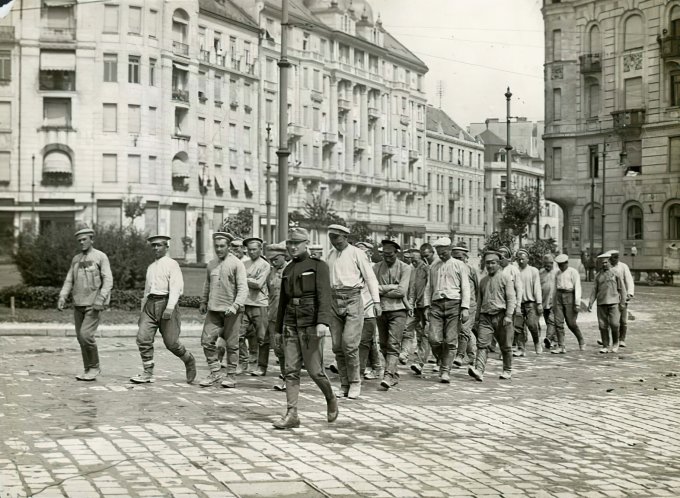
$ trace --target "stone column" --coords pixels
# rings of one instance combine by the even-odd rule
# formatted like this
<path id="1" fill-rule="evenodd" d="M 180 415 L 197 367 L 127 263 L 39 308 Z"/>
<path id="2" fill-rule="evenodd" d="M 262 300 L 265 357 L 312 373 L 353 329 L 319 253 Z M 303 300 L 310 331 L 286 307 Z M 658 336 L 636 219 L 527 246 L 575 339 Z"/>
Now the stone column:
<path id="1" fill-rule="evenodd" d="M 360 95 L 360 140 L 366 145 L 366 149 L 361 151 L 360 172 L 363 176 L 368 174 L 368 125 L 369 127 L 368 118 L 368 96 L 367 87 L 363 85 L 359 87 Z"/>
<path id="2" fill-rule="evenodd" d="M 328 110 L 329 122 L 328 132 L 335 135 L 337 140 L 338 128 L 338 83 L 335 76 L 329 76 L 327 79 L 326 87 L 323 94 L 330 95 Z M 330 153 L 329 159 L 331 166 L 331 170 L 335 169 L 337 161 L 337 153 L 336 144 L 329 145 Z"/>
<path id="3" fill-rule="evenodd" d="M 347 111 L 345 114 L 345 172 L 353 172 L 354 156 L 354 129 L 352 115 L 351 111 Z M 351 82 L 345 82 L 345 98 L 352 103 L 353 100 L 353 88 Z"/>

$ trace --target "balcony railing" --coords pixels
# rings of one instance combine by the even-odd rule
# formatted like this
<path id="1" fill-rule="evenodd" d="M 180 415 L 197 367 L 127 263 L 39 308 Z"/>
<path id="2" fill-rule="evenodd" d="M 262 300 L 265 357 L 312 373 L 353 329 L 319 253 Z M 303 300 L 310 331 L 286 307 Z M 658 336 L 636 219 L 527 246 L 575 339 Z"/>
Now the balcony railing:
<path id="1" fill-rule="evenodd" d="M 453 232 L 458 232 L 460 229 L 460 223 L 458 222 L 450 222 L 449 225 L 449 230 Z"/>
<path id="2" fill-rule="evenodd" d="M 338 99 L 338 108 L 342 111 L 349 111 L 351 108 L 351 102 L 347 99 L 341 97 L 339 98 Z"/>
<path id="3" fill-rule="evenodd" d="M 206 50 L 201 50 L 200 53 L 200 57 L 201 61 L 208 63 L 210 62 L 210 52 Z"/>
<path id="4" fill-rule="evenodd" d="M 645 109 L 627 109 L 625 110 L 615 111 L 611 113 L 613 120 L 613 127 L 618 132 L 624 131 L 628 129 L 639 129 L 645 123 Z"/>
<path id="5" fill-rule="evenodd" d="M 337 143 L 338 138 L 337 134 L 329 132 L 323 132 L 323 143 L 328 145 Z"/>
<path id="6" fill-rule="evenodd" d="M 300 138 L 304 135 L 305 129 L 303 126 L 295 124 L 290 124 L 288 127 L 288 132 L 290 137 L 295 138 Z"/>
<path id="7" fill-rule="evenodd" d="M 172 99 L 174 100 L 188 103 L 189 101 L 189 92 L 186 90 L 176 88 L 172 88 Z"/>
<path id="8" fill-rule="evenodd" d="M 357 151 L 362 151 L 366 149 L 367 148 L 367 144 L 366 140 L 359 138 L 355 138 L 354 141 L 354 149 Z"/>
<path id="9" fill-rule="evenodd" d="M 188 57 L 189 53 L 189 47 L 187 44 L 177 41 L 173 41 L 173 53 L 176 55 L 185 56 L 183 57 Z"/>
<path id="10" fill-rule="evenodd" d="M 76 31 L 75 28 L 65 28 L 45 27 L 41 27 L 41 39 L 50 41 L 59 42 L 70 42 L 75 40 L 75 35 Z"/>
<path id="11" fill-rule="evenodd" d="M 420 154 L 418 150 L 411 149 L 410 151 L 409 149 L 409 162 L 415 162 L 419 160 L 420 156 Z"/>
<path id="12" fill-rule="evenodd" d="M 403 113 L 400 117 L 400 124 L 407 126 L 410 124 L 410 117 L 407 115 L 403 115 Z"/>
<path id="13" fill-rule="evenodd" d="M 378 119 L 380 116 L 380 111 L 375 107 L 370 107 L 369 105 L 368 110 L 368 117 L 371 119 Z"/>
<path id="14" fill-rule="evenodd" d="M 661 46 L 661 57 L 663 58 L 680 57 L 680 36 L 669 36 L 671 35 L 658 39 Z"/>
<path id="15" fill-rule="evenodd" d="M 598 73 L 602 71 L 601 64 L 601 53 L 590 53 L 590 54 L 579 55 L 580 65 L 580 69 L 581 73 L 585 74 L 590 73 Z"/>
<path id="16" fill-rule="evenodd" d="M 396 153 L 396 149 L 393 145 L 383 144 L 382 148 L 382 152 L 383 156 L 390 157 L 395 155 Z"/>
<path id="17" fill-rule="evenodd" d="M 0 26 L 0 42 L 13 42 L 15 38 L 15 27 L 13 26 Z"/>
<path id="18" fill-rule="evenodd" d="M 452 201 L 456 202 L 460 200 L 460 192 L 456 190 L 450 190 L 448 196 L 449 201 Z"/>

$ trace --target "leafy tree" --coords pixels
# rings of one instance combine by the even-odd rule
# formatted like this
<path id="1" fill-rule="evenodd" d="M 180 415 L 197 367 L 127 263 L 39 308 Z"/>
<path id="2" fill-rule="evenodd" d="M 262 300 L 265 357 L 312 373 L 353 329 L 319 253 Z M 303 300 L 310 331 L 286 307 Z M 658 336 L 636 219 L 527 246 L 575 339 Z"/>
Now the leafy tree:
<path id="1" fill-rule="evenodd" d="M 529 264 L 540 269 L 542 266 L 542 259 L 544 255 L 550 253 L 554 254 L 557 250 L 557 242 L 552 238 L 544 239 L 538 240 L 529 246 L 525 248 L 529 253 Z"/>
<path id="2" fill-rule="evenodd" d="M 333 224 L 345 225 L 345 220 L 339 216 L 333 207 L 333 202 L 327 199 L 324 201 L 317 195 L 313 195 L 311 202 L 306 202 L 302 212 L 296 211 L 289 212 L 289 223 L 297 225 L 309 229 L 321 229 Z"/>
<path id="3" fill-rule="evenodd" d="M 145 204 L 141 196 L 136 196 L 134 197 L 129 197 L 125 199 L 123 204 L 125 217 L 130 219 L 130 225 L 133 225 L 135 219 L 143 214 L 145 210 Z"/>
<path id="4" fill-rule="evenodd" d="M 363 221 L 357 221 L 350 226 L 350 236 L 349 238 L 351 243 L 355 243 L 361 241 L 373 242 L 371 236 L 372 232 L 369 227 L 367 222 Z"/>
<path id="5" fill-rule="evenodd" d="M 510 197 L 505 202 L 502 216 L 500 220 L 500 226 L 502 230 L 511 230 L 513 234 L 519 238 L 519 245 L 522 246 L 522 237 L 526 235 L 527 229 L 530 223 L 537 218 L 537 194 L 535 190 L 530 188 L 526 188 L 516 192 Z"/>
<path id="6" fill-rule="evenodd" d="M 240 209 L 237 214 L 230 216 L 223 221 L 221 230 L 228 232 L 238 237 L 245 238 L 251 234 L 253 222 L 253 211 L 249 208 Z"/>
<path id="7" fill-rule="evenodd" d="M 480 267 L 484 268 L 483 267 L 483 256 L 487 251 L 492 250 L 496 250 L 502 246 L 506 246 L 511 249 L 514 245 L 514 236 L 507 232 L 502 232 L 494 231 L 486 238 L 484 247 L 482 249 L 482 256 L 480 259 Z"/>

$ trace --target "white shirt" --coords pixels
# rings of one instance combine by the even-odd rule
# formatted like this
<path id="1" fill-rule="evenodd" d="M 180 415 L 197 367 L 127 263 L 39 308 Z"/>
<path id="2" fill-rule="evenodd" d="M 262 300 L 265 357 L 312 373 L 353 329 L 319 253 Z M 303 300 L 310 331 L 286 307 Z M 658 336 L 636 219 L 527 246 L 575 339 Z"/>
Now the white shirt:
<path id="1" fill-rule="evenodd" d="M 329 270 L 331 287 L 334 289 L 346 288 L 356 288 L 361 289 L 365 286 L 367 286 L 374 303 L 380 303 L 380 297 L 377 279 L 366 254 L 361 250 L 351 245 L 349 245 L 340 252 L 334 247 L 330 249 L 327 260 Z"/>
<path id="2" fill-rule="evenodd" d="M 515 298 L 516 306 L 515 313 L 521 314 L 521 304 L 524 298 L 524 292 L 522 282 L 520 278 L 520 271 L 518 267 L 511 262 L 506 266 L 502 270 L 505 274 L 509 276 L 512 280 L 515 292 Z"/>
<path id="3" fill-rule="evenodd" d="M 556 291 L 574 291 L 575 295 L 575 304 L 580 304 L 581 298 L 581 285 L 579 272 L 569 266 L 563 273 L 558 269 L 555 277 Z"/>
<path id="4" fill-rule="evenodd" d="M 144 298 L 151 294 L 156 295 L 168 295 L 168 300 L 167 309 L 174 309 L 177 304 L 179 298 L 183 292 L 183 276 L 178 263 L 173 259 L 167 256 L 163 257 L 154 261 L 147 269 L 145 285 Z"/>
<path id="5" fill-rule="evenodd" d="M 621 278 L 621 279 L 625 285 L 627 297 L 628 296 L 634 297 L 634 292 L 635 286 L 633 277 L 627 264 L 620 261 L 615 265 L 610 268 Z"/>

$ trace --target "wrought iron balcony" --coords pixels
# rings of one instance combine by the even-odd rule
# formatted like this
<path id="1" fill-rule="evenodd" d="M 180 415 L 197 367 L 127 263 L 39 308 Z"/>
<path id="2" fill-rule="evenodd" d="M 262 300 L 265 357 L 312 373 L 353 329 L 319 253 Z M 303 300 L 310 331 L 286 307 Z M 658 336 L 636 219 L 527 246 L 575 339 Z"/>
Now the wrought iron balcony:
<path id="1" fill-rule="evenodd" d="M 680 57 L 680 36 L 672 36 L 668 35 L 668 36 L 658 38 L 661 47 L 660 54 L 662 58 L 669 58 Z"/>
<path id="2" fill-rule="evenodd" d="M 172 91 L 172 99 L 174 100 L 188 103 L 189 101 L 189 92 L 186 90 L 181 89 L 177 88 L 173 88 Z"/>
<path id="3" fill-rule="evenodd" d="M 585 74 L 592 73 L 599 73 L 602 71 L 601 60 L 601 53 L 588 53 L 590 54 L 579 55 L 580 65 L 580 69 L 581 73 Z"/>
<path id="4" fill-rule="evenodd" d="M 639 130 L 645 122 L 645 109 L 627 109 L 625 110 L 615 111 L 611 113 L 613 120 L 613 127 L 618 132 L 622 132 L 630 129 Z"/>
<path id="5" fill-rule="evenodd" d="M 187 57 L 189 56 L 189 47 L 187 44 L 177 41 L 173 41 L 173 53 L 176 55 Z"/>

